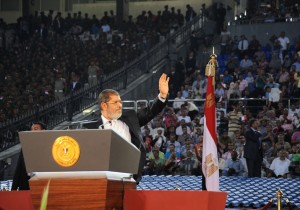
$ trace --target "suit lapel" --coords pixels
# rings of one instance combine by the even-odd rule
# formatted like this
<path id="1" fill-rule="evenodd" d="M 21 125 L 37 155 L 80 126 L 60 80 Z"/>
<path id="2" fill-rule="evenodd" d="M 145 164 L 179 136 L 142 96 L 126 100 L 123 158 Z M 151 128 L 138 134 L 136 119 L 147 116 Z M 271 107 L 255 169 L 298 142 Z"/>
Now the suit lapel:
<path id="1" fill-rule="evenodd" d="M 98 120 L 98 129 L 99 127 L 99 126 L 103 124 L 103 122 L 101 116 L 100 117 Z"/>

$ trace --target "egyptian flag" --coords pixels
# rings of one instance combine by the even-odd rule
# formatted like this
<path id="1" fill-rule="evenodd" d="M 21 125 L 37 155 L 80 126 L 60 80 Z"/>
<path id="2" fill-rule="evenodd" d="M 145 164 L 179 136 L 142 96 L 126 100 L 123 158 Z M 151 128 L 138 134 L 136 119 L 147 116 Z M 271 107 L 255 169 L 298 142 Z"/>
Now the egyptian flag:
<path id="1" fill-rule="evenodd" d="M 208 78 L 207 90 L 205 103 L 204 114 L 204 123 L 203 142 L 202 165 L 203 176 L 202 179 L 203 184 L 202 186 L 203 190 L 214 191 L 219 191 L 219 174 L 218 157 L 217 150 L 216 127 L 216 111 L 214 89 L 214 73 L 212 73 L 214 65 L 210 62 L 207 66 L 208 66 L 208 70 L 207 74 Z"/>

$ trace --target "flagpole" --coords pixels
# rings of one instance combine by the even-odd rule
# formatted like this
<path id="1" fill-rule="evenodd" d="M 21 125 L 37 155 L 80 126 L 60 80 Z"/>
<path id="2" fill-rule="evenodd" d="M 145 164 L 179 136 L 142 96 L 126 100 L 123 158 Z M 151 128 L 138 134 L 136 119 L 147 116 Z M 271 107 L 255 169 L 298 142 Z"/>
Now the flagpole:
<path id="1" fill-rule="evenodd" d="M 219 191 L 219 170 L 218 161 L 217 144 L 216 121 L 216 115 L 215 94 L 214 96 L 215 89 L 214 84 L 215 86 L 215 75 L 216 67 L 218 66 L 217 61 L 217 57 L 214 52 L 214 46 L 213 48 L 213 52 L 207 65 L 206 64 L 205 74 L 207 77 L 208 83 L 207 81 L 206 101 L 205 99 L 204 118 L 203 146 L 202 161 L 202 170 L 203 174 L 202 179 L 202 189 L 210 191 Z"/>

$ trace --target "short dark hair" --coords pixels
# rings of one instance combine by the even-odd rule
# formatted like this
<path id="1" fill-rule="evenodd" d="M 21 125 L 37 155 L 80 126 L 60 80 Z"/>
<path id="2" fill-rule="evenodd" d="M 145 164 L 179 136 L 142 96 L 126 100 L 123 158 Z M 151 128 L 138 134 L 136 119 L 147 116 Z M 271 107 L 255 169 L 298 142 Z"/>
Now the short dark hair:
<path id="1" fill-rule="evenodd" d="M 42 123 L 44 122 L 38 121 L 37 122 L 33 122 L 33 124 L 36 124 L 41 126 L 42 130 L 46 130 L 47 128 L 46 124 Z"/>
<path id="2" fill-rule="evenodd" d="M 251 119 L 249 122 L 250 127 L 252 127 L 255 121 L 257 121 L 257 119 Z"/>

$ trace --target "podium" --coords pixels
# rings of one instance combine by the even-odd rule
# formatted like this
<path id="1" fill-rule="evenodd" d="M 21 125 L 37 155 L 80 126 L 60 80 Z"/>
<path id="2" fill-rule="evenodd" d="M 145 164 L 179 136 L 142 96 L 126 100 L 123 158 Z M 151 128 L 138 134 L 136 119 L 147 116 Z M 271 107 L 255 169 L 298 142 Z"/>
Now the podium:
<path id="1" fill-rule="evenodd" d="M 50 179 L 47 210 L 56 209 L 88 209 L 119 210 L 123 209 L 123 198 L 125 190 L 132 189 L 136 189 L 136 184 L 130 175 L 137 173 L 140 159 L 140 152 L 135 146 L 121 138 L 120 136 L 111 130 L 89 129 L 91 130 L 77 130 L 21 132 L 19 134 L 25 161 L 27 172 L 34 174 L 29 181 L 32 198 L 35 209 L 39 209 L 40 204 L 43 191 Z M 65 139 L 74 139 L 70 142 L 76 141 L 80 150 L 80 155 L 77 161 L 72 165 L 66 167 L 55 160 L 55 154 L 53 154 L 53 146 L 57 140 L 61 137 Z M 74 152 L 74 149 L 68 148 L 69 144 L 65 144 L 58 155 L 62 155 L 61 153 Z"/>
<path id="2" fill-rule="evenodd" d="M 76 173 L 74 177 L 70 176 L 59 177 L 51 176 L 48 199 L 47 210 L 72 209 L 76 209 L 80 210 L 84 209 L 119 210 L 123 210 L 123 198 L 125 190 L 132 189 L 136 189 L 136 184 L 134 180 L 128 179 L 118 179 L 110 177 L 109 175 L 103 174 L 91 173 L 95 175 L 88 176 L 84 175 L 80 176 Z M 48 184 L 48 179 L 43 178 L 35 178 L 29 181 L 31 194 L 35 209 L 39 209 L 41 198 L 44 188 Z"/>

